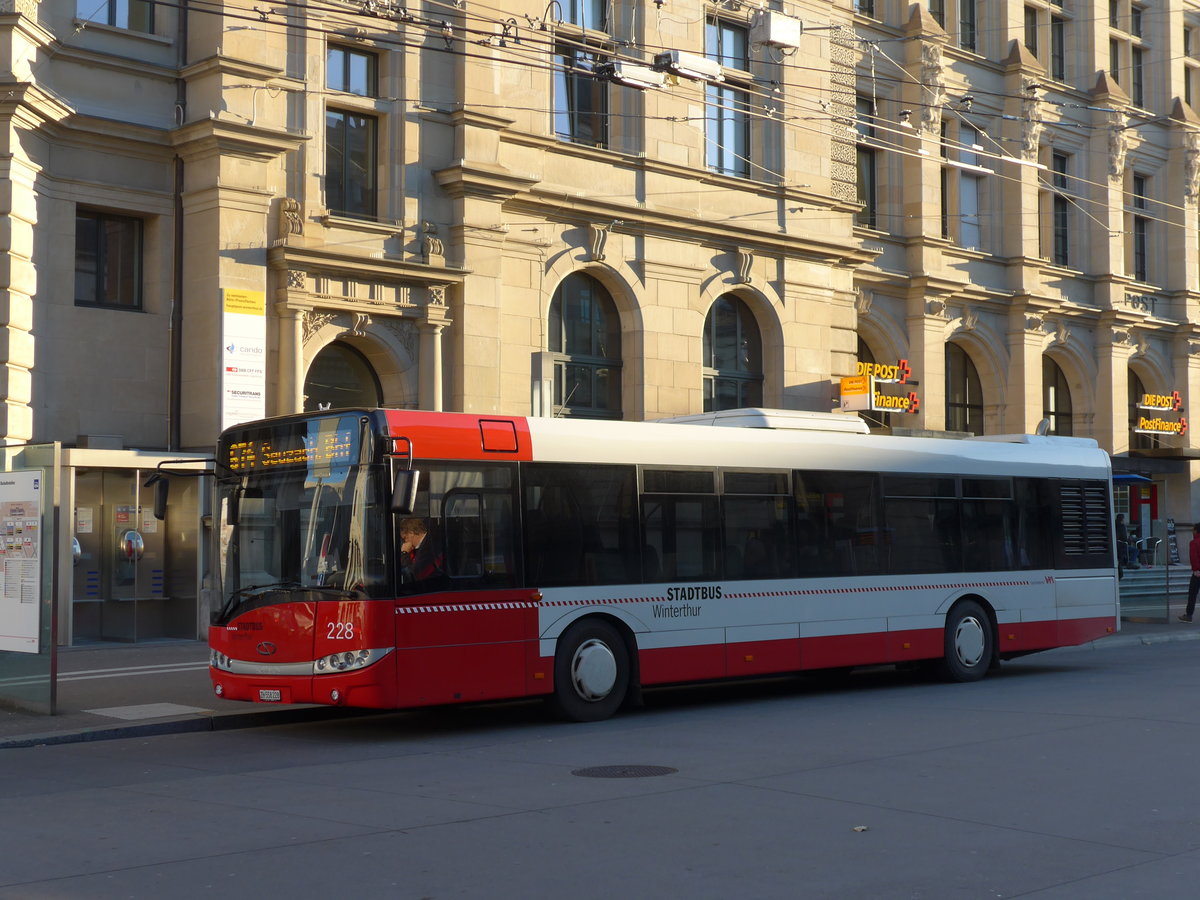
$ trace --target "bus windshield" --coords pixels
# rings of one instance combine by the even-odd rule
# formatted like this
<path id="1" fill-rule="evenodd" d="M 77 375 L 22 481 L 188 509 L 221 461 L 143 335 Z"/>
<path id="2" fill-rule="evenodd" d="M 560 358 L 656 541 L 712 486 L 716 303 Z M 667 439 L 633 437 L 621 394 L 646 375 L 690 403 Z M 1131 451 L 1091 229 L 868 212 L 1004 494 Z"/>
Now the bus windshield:
<path id="1" fill-rule="evenodd" d="M 283 601 L 298 591 L 377 597 L 389 596 L 390 579 L 385 546 L 387 527 L 382 468 L 357 463 L 330 467 L 296 466 L 249 472 L 222 481 L 218 495 L 222 592 L 225 602 L 220 618 L 245 609 L 247 603 L 257 606 Z"/>

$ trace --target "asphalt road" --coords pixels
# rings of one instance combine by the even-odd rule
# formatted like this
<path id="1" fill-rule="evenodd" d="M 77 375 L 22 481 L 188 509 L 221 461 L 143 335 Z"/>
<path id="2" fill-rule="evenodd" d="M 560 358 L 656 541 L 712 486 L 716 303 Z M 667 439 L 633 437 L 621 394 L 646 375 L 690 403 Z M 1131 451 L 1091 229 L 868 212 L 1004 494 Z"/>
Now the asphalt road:
<path id="1" fill-rule="evenodd" d="M 999 676 L 972 685 L 952 685 L 889 671 L 860 673 L 842 681 L 811 678 L 649 693 L 647 708 L 605 722 L 575 726 L 548 721 L 540 705 L 523 703 L 407 713 L 251 729 L 0 750 L 0 898 L 380 897 L 413 898 L 969 898 L 996 897 L 1079 898 L 1192 897 L 1200 880 L 1200 795 L 1195 764 L 1200 743 L 1200 641 L 1045 654 L 1006 664 Z"/>

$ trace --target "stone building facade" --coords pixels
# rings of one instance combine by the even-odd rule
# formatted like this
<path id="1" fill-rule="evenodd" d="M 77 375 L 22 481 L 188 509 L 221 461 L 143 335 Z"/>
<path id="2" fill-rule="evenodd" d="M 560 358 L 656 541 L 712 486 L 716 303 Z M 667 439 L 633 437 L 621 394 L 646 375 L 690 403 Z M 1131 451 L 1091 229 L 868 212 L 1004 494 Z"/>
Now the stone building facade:
<path id="1" fill-rule="evenodd" d="M 1148 534 L 1195 515 L 1191 432 L 1179 434 L 1199 377 L 1194 330 L 1200 319 L 1200 148 L 1200 3 L 1054 0 L 852 0 L 791 2 L 584 0 L 496 5 L 459 2 L 152 3 L 136 0 L 0 0 L 5 236 L 0 274 L 3 439 L 10 445 L 60 443 L 70 451 L 65 500 L 80 527 L 121 535 L 142 506 L 142 474 L 159 460 L 208 450 L 222 427 L 245 416 L 360 404 L 497 413 L 648 419 L 740 405 L 826 410 L 838 407 L 840 378 L 905 360 L 907 384 L 877 389 L 917 401 L 871 417 L 878 426 L 920 431 L 1029 432 L 1039 427 L 1097 439 L 1138 482 L 1119 501 Z M 203 544 L 203 496 L 177 490 L 154 588 L 124 585 L 106 562 L 111 534 L 83 549 L 83 572 L 64 561 L 61 640 L 199 633 L 205 619 Z M 261 329 L 244 342 L 231 325 L 240 309 Z M 1169 410 L 1139 410 L 1147 397 L 1177 396 Z"/>

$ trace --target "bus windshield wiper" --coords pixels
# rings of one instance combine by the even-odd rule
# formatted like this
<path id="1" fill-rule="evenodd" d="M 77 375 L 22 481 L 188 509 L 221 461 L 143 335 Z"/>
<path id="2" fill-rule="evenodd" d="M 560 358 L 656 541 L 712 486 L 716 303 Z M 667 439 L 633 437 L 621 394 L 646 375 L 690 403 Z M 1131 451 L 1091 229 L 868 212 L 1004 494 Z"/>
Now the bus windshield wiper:
<path id="1" fill-rule="evenodd" d="M 300 582 L 293 580 L 283 580 L 275 582 L 253 585 L 232 592 L 220 611 L 219 617 L 223 619 L 244 600 L 256 592 L 263 592 L 269 590 L 276 590 L 295 589 L 304 587 Z"/>

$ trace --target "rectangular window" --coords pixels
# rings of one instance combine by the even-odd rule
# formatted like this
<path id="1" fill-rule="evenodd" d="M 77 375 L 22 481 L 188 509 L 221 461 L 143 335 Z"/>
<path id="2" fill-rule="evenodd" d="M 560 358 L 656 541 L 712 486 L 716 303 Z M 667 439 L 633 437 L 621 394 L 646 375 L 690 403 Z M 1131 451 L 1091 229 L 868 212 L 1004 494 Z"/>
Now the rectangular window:
<path id="1" fill-rule="evenodd" d="M 1069 158 L 1066 154 L 1055 152 L 1052 156 L 1052 170 L 1051 181 L 1055 191 L 1052 198 L 1052 259 L 1057 265 L 1066 266 L 1070 264 L 1070 200 L 1063 192 L 1070 190 L 1069 173 Z"/>
<path id="2" fill-rule="evenodd" d="M 325 181 L 326 205 L 330 212 L 336 215 L 365 218 L 375 218 L 377 213 L 377 120 L 372 117 L 341 110 L 326 109 L 326 158 Z"/>
<path id="3" fill-rule="evenodd" d="M 77 0 L 76 13 L 77 18 L 84 20 L 153 35 L 155 22 L 154 17 L 155 4 L 149 0 L 82 0 Z"/>
<path id="4" fill-rule="evenodd" d="M 1118 84 L 1122 82 L 1120 59 L 1122 46 L 1120 40 L 1114 38 L 1110 38 L 1109 43 L 1109 52 L 1110 56 L 1109 65 L 1109 76 Z"/>
<path id="5" fill-rule="evenodd" d="M 635 519 L 628 513 L 636 507 L 635 469 L 629 466 L 542 464 L 529 463 L 522 466 L 523 516 L 527 584 L 540 587 L 597 584 L 638 583 L 641 579 L 639 563 L 641 547 Z"/>
<path id="6" fill-rule="evenodd" d="M 876 149 L 860 141 L 857 148 L 857 198 L 862 207 L 856 214 L 856 224 L 871 228 L 877 228 L 877 153 Z M 864 140 L 873 138 L 875 114 L 873 100 L 860 96 L 856 101 L 857 117 L 856 129 Z"/>
<path id="7" fill-rule="evenodd" d="M 1132 6 L 1130 12 L 1130 34 L 1136 37 L 1143 37 L 1143 8 L 1136 6 Z"/>
<path id="8" fill-rule="evenodd" d="M 1135 216 L 1133 222 L 1133 257 L 1134 277 L 1138 282 L 1149 282 L 1148 261 L 1148 243 L 1149 219 L 1143 216 Z"/>
<path id="9" fill-rule="evenodd" d="M 883 480 L 884 516 L 888 529 L 888 571 L 898 573 L 960 571 L 962 567 L 962 546 L 960 522 L 960 509 L 953 478 L 924 478 L 886 475 Z"/>
<path id="10" fill-rule="evenodd" d="M 1026 6 L 1024 9 L 1024 42 L 1026 47 L 1035 57 L 1038 56 L 1038 26 L 1039 10 L 1034 7 Z"/>
<path id="11" fill-rule="evenodd" d="M 976 0 L 959 0 L 960 24 L 960 45 L 967 49 L 975 50 L 977 46 L 977 25 Z"/>
<path id="12" fill-rule="evenodd" d="M 596 55 L 564 43 L 558 50 L 554 75 L 554 125 L 556 136 L 563 141 L 599 147 L 608 147 L 608 84 L 593 75 L 598 60 Z"/>
<path id="13" fill-rule="evenodd" d="M 563 21 L 589 30 L 606 31 L 608 27 L 606 12 L 608 8 L 608 0 L 562 0 L 560 7 Z"/>
<path id="14" fill-rule="evenodd" d="M 1116 28 L 1120 27 L 1120 4 L 1119 0 L 1109 0 L 1109 23 L 1111 27 Z"/>
<path id="15" fill-rule="evenodd" d="M 1051 18 L 1050 25 L 1051 54 L 1050 63 L 1050 73 L 1052 78 L 1058 81 L 1066 81 L 1066 53 L 1065 20 L 1056 16 Z"/>
<path id="16" fill-rule="evenodd" d="M 330 45 L 327 52 L 327 89 L 334 91 L 366 97 L 377 97 L 377 61 L 375 55 L 348 48 Z"/>
<path id="17" fill-rule="evenodd" d="M 727 578 L 759 579 L 782 577 L 793 574 L 794 555 L 792 551 L 790 504 L 788 476 L 784 473 L 739 473 L 725 472 L 724 477 L 725 495 L 722 500 L 722 517 L 724 533 L 724 571 Z"/>
<path id="18" fill-rule="evenodd" d="M 945 4 L 945 0 L 929 0 L 929 10 L 931 15 L 938 24 L 944 28 L 946 23 Z"/>
<path id="19" fill-rule="evenodd" d="M 143 224 L 140 219 L 80 209 L 76 214 L 75 259 L 75 305 L 81 306 L 107 307 L 134 310 L 142 310 L 142 246 Z"/>
<path id="20" fill-rule="evenodd" d="M 978 249 L 982 247 L 981 207 L 982 177 L 976 173 L 965 170 L 960 172 L 959 185 L 959 244 L 965 248 Z M 978 165 L 979 157 L 972 149 L 978 145 L 979 133 L 974 127 L 964 126 L 960 130 L 960 142 L 965 146 L 959 153 L 959 158 L 962 163 L 969 165 Z"/>
<path id="21" fill-rule="evenodd" d="M 865 16 L 874 17 L 875 13 L 875 0 L 855 0 L 855 8 L 858 13 Z"/>
<path id="22" fill-rule="evenodd" d="M 717 497 L 713 495 L 684 495 L 646 494 L 642 496 L 643 550 L 643 579 L 648 582 L 710 580 L 720 577 L 722 559 L 719 552 L 720 522 Z"/>
<path id="23" fill-rule="evenodd" d="M 793 473 L 793 490 L 797 519 L 796 528 L 797 566 L 800 577 L 828 575 L 873 575 L 882 572 L 881 557 L 885 535 L 880 519 L 878 477 L 870 473 L 815 471 L 798 471 Z"/>
<path id="24" fill-rule="evenodd" d="M 750 177 L 750 94 L 745 90 L 735 86 L 736 76 L 721 85 L 709 84 L 706 88 L 706 159 L 709 168 L 722 174 L 743 177 Z M 718 19 L 711 18 L 706 22 L 705 47 L 706 56 L 720 63 L 723 68 L 745 72 L 749 67 L 749 42 L 747 28 Z"/>
<path id="25" fill-rule="evenodd" d="M 1140 48 L 1134 47 L 1131 51 L 1131 99 L 1134 104 L 1140 107 L 1145 107 L 1144 72 L 1144 51 Z"/>

